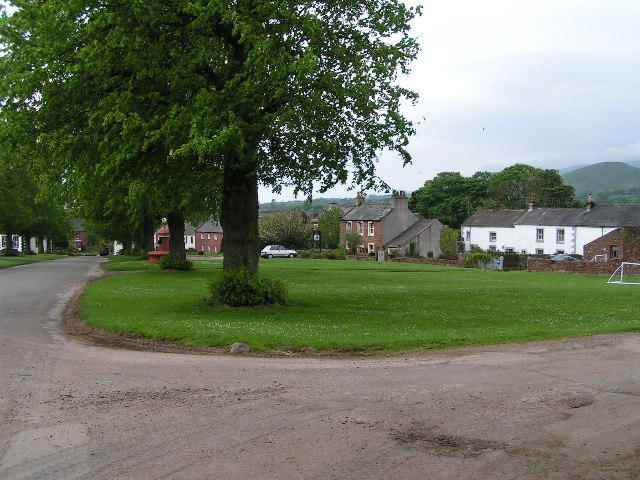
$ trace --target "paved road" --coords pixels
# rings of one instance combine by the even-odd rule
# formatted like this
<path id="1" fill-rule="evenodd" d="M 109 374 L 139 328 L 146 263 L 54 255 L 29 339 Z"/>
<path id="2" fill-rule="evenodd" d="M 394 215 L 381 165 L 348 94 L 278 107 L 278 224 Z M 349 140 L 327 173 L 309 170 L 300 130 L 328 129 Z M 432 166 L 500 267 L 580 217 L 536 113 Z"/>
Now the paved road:
<path id="1" fill-rule="evenodd" d="M 575 340 L 466 349 L 409 356 L 360 359 L 271 359 L 184 355 L 116 350 L 83 344 L 66 337 L 59 326 L 62 308 L 67 299 L 87 281 L 99 275 L 98 258 L 73 258 L 0 271 L 1 385 L 0 478 L 183 479 L 212 478 L 325 479 L 640 479 L 640 334 L 609 335 Z"/>

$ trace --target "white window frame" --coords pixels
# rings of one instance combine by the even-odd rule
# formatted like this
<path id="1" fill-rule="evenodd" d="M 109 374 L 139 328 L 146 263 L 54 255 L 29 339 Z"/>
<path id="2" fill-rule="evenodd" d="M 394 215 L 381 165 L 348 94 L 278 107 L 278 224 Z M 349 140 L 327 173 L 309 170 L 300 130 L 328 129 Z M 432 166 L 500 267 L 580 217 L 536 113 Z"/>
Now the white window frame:
<path id="1" fill-rule="evenodd" d="M 496 252 L 497 250 L 495 245 L 490 245 L 488 250 L 491 252 Z"/>
<path id="2" fill-rule="evenodd" d="M 559 244 L 564 244 L 565 242 L 565 229 L 563 228 L 558 228 L 556 231 L 556 243 Z"/>
<path id="3" fill-rule="evenodd" d="M 352 230 L 352 223 L 351 221 L 347 221 L 346 224 L 346 229 L 348 230 Z"/>
<path id="4" fill-rule="evenodd" d="M 538 255 L 544 255 L 544 249 L 539 248 L 535 250 L 535 254 Z"/>
<path id="5" fill-rule="evenodd" d="M 497 243 L 497 232 L 493 231 L 490 231 L 489 234 L 489 242 L 495 243 L 496 241 Z"/>
<path id="6" fill-rule="evenodd" d="M 373 243 L 368 243 L 368 252 L 370 253 L 374 253 L 375 251 L 375 244 Z"/>
<path id="7" fill-rule="evenodd" d="M 470 241 L 471 239 L 471 231 L 470 229 L 466 231 L 466 241 Z"/>
<path id="8" fill-rule="evenodd" d="M 536 243 L 544 243 L 544 229 L 542 228 L 537 228 L 536 231 Z"/>
<path id="9" fill-rule="evenodd" d="M 358 221 L 357 224 L 358 233 L 361 235 L 365 234 L 364 233 L 364 222 L 362 221 Z"/>
<path id="10" fill-rule="evenodd" d="M 201 235 L 201 240 L 204 240 L 204 233 L 201 233 L 200 237 Z"/>
<path id="11" fill-rule="evenodd" d="M 218 238 L 217 234 L 214 234 L 214 240 L 217 241 L 218 239 Z"/>
<path id="12" fill-rule="evenodd" d="M 368 224 L 368 232 L 369 236 L 374 236 L 375 234 L 375 224 L 373 221 L 369 221 Z"/>

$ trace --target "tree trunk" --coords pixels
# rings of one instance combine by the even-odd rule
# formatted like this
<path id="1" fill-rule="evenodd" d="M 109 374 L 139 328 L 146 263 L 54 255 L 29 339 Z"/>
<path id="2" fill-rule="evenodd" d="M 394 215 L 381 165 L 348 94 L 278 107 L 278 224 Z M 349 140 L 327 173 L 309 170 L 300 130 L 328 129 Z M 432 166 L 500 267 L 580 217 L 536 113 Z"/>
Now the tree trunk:
<path id="1" fill-rule="evenodd" d="M 221 222 L 224 232 L 224 256 L 223 267 L 224 271 L 236 271 L 244 267 L 254 274 L 258 271 L 259 248 L 258 239 L 258 185 L 254 162 L 237 162 L 233 165 L 226 165 L 224 173 L 223 194 L 221 213 Z"/>
<path id="2" fill-rule="evenodd" d="M 154 250 L 154 219 L 149 216 L 145 216 L 143 220 L 142 231 L 142 239 L 141 248 L 145 251 L 150 251 Z"/>
<path id="3" fill-rule="evenodd" d="M 10 229 L 6 234 L 6 243 L 5 256 L 17 256 L 17 251 L 14 250 L 13 245 L 13 234 Z"/>
<path id="4" fill-rule="evenodd" d="M 167 220 L 169 231 L 169 254 L 172 258 L 186 260 L 186 254 L 184 240 L 184 215 L 180 212 L 172 212 L 167 216 Z"/>

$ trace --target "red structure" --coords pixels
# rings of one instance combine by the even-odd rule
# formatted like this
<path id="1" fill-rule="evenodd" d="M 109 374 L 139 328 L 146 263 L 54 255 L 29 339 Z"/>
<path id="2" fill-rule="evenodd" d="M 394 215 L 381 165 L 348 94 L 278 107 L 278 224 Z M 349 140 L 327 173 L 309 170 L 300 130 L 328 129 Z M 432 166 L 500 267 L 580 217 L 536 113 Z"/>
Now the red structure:
<path id="1" fill-rule="evenodd" d="M 152 264 L 159 264 L 161 258 L 169 254 L 169 230 L 165 220 L 162 225 L 162 226 L 156 233 L 157 243 L 157 247 L 155 251 L 148 252 L 149 258 L 149 262 Z"/>

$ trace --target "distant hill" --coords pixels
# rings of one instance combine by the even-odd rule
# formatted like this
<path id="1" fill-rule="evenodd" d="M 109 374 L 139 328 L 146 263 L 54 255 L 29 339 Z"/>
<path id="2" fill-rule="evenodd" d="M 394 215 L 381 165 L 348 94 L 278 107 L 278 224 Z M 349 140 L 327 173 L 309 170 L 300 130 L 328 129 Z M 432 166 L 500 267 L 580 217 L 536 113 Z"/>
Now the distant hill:
<path id="1" fill-rule="evenodd" d="M 640 203 L 640 169 L 623 162 L 604 162 L 582 167 L 561 175 L 565 183 L 574 187 L 578 199 L 585 201 L 589 193 L 593 194 L 596 202 L 602 204 L 615 204 Z"/>

